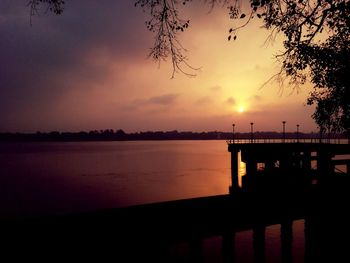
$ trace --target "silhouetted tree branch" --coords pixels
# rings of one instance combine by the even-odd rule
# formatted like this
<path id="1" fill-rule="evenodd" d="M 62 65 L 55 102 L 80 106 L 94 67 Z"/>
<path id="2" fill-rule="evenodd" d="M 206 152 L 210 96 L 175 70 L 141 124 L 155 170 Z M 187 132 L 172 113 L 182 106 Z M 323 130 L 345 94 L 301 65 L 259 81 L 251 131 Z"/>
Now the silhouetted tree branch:
<path id="1" fill-rule="evenodd" d="M 182 65 L 184 65 L 188 68 L 193 69 L 187 62 L 185 54 L 187 50 L 182 45 L 178 38 L 178 33 L 183 31 L 188 28 L 190 21 L 181 19 L 178 14 L 177 1 L 161 0 L 163 1 L 145 1 L 139 0 L 135 2 L 135 6 L 140 6 L 145 11 L 149 12 L 151 18 L 146 23 L 148 29 L 155 34 L 155 41 L 153 47 L 150 52 L 149 56 L 158 61 L 171 56 L 173 70 L 172 77 L 178 71 L 190 76 L 194 76 L 183 69 Z M 184 5 L 191 0 L 183 0 L 183 5 Z"/>
<path id="2" fill-rule="evenodd" d="M 39 14 L 41 9 L 42 5 L 45 5 L 46 6 L 46 10 L 48 10 L 56 14 L 61 14 L 63 11 L 63 7 L 65 2 L 62 0 L 31 0 L 27 3 L 30 7 L 30 14 L 31 16 Z"/>
<path id="3" fill-rule="evenodd" d="M 314 85 L 314 90 L 308 98 L 308 104 L 317 104 L 316 110 L 313 117 L 322 130 L 342 131 L 350 129 L 350 88 L 347 76 L 350 72 L 350 58 L 349 54 L 350 34 L 350 0 L 251 0 L 247 1 L 235 0 L 228 1 L 212 0 L 202 2 L 209 3 L 212 8 L 217 4 L 224 4 L 228 9 L 229 16 L 232 20 L 239 21 L 238 25 L 229 29 L 228 40 L 236 40 L 238 31 L 246 26 L 254 18 L 260 19 L 264 27 L 271 31 L 270 39 L 274 38 L 276 34 L 284 34 L 284 44 L 285 50 L 276 56 L 277 60 L 281 62 L 281 70 L 274 77 L 282 88 L 287 81 L 290 86 L 297 87 L 305 82 L 309 78 Z M 141 6 L 151 16 L 151 31 L 156 32 L 162 31 L 163 23 L 179 24 L 179 6 L 186 4 L 192 0 L 183 1 L 171 0 L 138 0 L 135 4 Z M 173 62 L 174 72 L 181 67 L 184 60 L 177 58 L 184 58 L 182 49 L 170 49 L 172 41 L 178 43 L 178 34 L 188 28 L 188 19 L 185 26 L 171 27 L 167 34 L 156 34 L 156 41 L 151 53 L 156 54 L 155 59 L 165 58 L 171 56 Z M 153 11 L 168 5 L 171 7 L 176 19 L 170 16 L 160 16 Z M 168 52 L 159 52 L 165 50 Z"/>

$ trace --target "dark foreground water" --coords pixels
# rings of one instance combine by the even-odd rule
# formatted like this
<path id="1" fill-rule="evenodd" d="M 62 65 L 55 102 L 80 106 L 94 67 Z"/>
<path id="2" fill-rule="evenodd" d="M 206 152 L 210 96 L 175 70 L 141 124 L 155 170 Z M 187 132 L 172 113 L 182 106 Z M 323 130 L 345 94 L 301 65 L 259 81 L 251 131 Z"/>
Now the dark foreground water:
<path id="1" fill-rule="evenodd" d="M 0 218 L 61 214 L 69 212 L 88 211 L 147 203 L 188 198 L 223 194 L 227 194 L 230 183 L 230 155 L 227 151 L 227 147 L 225 141 L 142 141 L 138 142 L 78 142 L 56 143 L 0 143 Z M 267 262 L 280 262 L 280 225 L 267 227 L 266 238 L 266 254 Z M 252 231 L 237 233 L 236 240 L 236 256 L 238 262 L 252 262 L 253 258 L 252 249 Z M 304 244 L 304 221 L 294 221 L 293 262 L 303 262 Z M 207 238 L 203 244 L 205 257 L 204 262 L 221 262 L 221 237 Z M 168 252 L 172 262 L 181 262 L 187 260 L 188 250 L 187 244 L 180 244 Z"/>

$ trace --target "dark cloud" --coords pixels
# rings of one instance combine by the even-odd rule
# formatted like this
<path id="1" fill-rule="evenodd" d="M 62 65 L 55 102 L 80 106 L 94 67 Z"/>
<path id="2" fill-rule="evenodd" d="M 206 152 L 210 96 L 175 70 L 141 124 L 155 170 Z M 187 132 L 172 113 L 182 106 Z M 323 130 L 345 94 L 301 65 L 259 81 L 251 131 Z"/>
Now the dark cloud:
<path id="1" fill-rule="evenodd" d="M 197 105 L 198 105 L 202 106 L 211 104 L 213 101 L 211 97 L 207 96 L 206 96 L 204 97 L 203 97 L 199 99 L 194 103 Z"/>
<path id="2" fill-rule="evenodd" d="M 133 1 L 126 0 L 118 1 L 111 0 L 99 1 L 67 1 L 62 15 L 56 16 L 50 13 L 40 15 L 32 18 L 32 26 L 30 26 L 29 8 L 25 1 L 15 0 L 2 0 L 0 4 L 0 84 L 0 117 L 3 121 L 10 119 L 12 124 L 7 125 L 12 127 L 17 120 L 19 124 L 24 117 L 23 112 L 30 110 L 32 114 L 42 116 L 42 113 L 54 107 L 56 101 L 69 91 L 78 89 L 87 91 L 97 86 L 106 86 L 112 75 L 114 79 L 124 75 L 122 69 L 126 69 L 136 60 L 145 60 L 148 49 L 152 42 L 152 36 L 146 29 L 144 24 L 145 16 L 141 10 L 133 6 Z M 111 72 L 111 64 L 118 64 L 121 70 L 117 72 Z M 6 122 L 1 124 L 6 127 Z"/>
<path id="3" fill-rule="evenodd" d="M 164 95 L 151 97 L 151 98 L 147 100 L 148 103 L 162 105 L 168 105 L 173 104 L 176 100 L 178 98 L 179 94 L 166 94 Z"/>
<path id="4" fill-rule="evenodd" d="M 125 106 L 121 107 L 122 110 L 127 111 L 136 111 L 142 108 L 144 110 L 146 106 L 148 108 L 155 105 L 164 106 L 171 105 L 175 103 L 179 96 L 179 94 L 175 94 L 171 93 L 170 94 L 166 94 L 158 96 L 154 96 L 147 99 L 137 99 L 133 100 Z"/>
<path id="5" fill-rule="evenodd" d="M 236 104 L 236 100 L 232 97 L 229 97 L 226 101 L 227 104 L 234 105 Z"/>

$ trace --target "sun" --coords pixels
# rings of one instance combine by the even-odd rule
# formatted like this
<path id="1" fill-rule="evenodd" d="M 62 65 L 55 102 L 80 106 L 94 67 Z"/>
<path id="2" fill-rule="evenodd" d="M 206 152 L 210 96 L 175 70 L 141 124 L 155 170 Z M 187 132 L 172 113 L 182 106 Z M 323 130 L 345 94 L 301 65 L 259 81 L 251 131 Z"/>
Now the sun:
<path id="1" fill-rule="evenodd" d="M 240 105 L 238 108 L 238 112 L 241 113 L 245 112 L 245 109 L 243 105 Z"/>

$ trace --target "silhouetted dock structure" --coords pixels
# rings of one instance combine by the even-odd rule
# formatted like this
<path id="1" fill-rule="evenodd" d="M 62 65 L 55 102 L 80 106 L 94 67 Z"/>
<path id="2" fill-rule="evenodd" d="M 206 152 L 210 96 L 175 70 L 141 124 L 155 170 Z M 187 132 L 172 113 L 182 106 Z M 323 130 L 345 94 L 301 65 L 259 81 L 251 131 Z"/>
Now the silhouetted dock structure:
<path id="1" fill-rule="evenodd" d="M 293 220 L 305 219 L 305 262 L 317 262 L 323 259 L 346 262 L 350 259 L 348 252 L 349 244 L 349 227 L 348 202 L 350 195 L 349 185 L 350 149 L 349 144 L 336 144 L 330 143 L 290 141 L 278 142 L 249 140 L 245 141 L 233 141 L 228 141 L 228 150 L 231 154 L 231 170 L 232 184 L 230 188 L 230 194 L 142 205 L 80 214 L 34 219 L 1 220 L 2 241 L 1 254 L 10 254 L 13 260 L 33 258 L 37 261 L 62 260 L 66 259 L 77 260 L 95 259 L 102 262 L 114 259 L 122 259 L 126 262 L 137 260 L 152 260 L 149 262 L 168 262 L 167 253 L 172 246 L 184 242 L 189 245 L 189 262 L 203 262 L 202 253 L 202 244 L 204 239 L 215 236 L 221 236 L 222 262 L 235 262 L 235 233 L 246 230 L 253 230 L 254 262 L 265 262 L 265 231 L 267 226 L 281 224 L 281 262 L 292 262 Z M 240 158 L 246 165 L 246 172 L 240 186 L 238 178 Z M 338 165 L 346 165 L 346 171 L 342 174 L 335 170 Z M 347 158 L 337 159 L 340 155 Z"/>
<path id="2" fill-rule="evenodd" d="M 236 141 L 234 139 L 228 142 L 228 150 L 231 154 L 231 181 L 230 192 L 233 196 L 239 193 L 243 196 L 254 196 L 254 203 L 259 204 L 263 207 L 270 206 L 272 201 L 280 204 L 281 215 L 280 220 L 281 228 L 282 262 L 291 262 L 290 240 L 292 235 L 292 222 L 301 211 L 305 222 L 305 235 L 306 247 L 305 262 L 313 262 L 319 260 L 326 255 L 334 258 L 338 256 L 335 251 L 344 256 L 345 247 L 338 244 L 335 250 L 331 250 L 332 246 L 329 242 L 339 242 L 340 238 L 333 240 L 337 236 L 326 232 L 335 225 L 341 225 L 344 236 L 344 241 L 349 239 L 349 225 L 344 219 L 345 212 L 344 207 L 349 204 L 344 200 L 349 200 L 350 164 L 350 144 L 340 144 L 340 140 L 334 140 L 334 144 L 329 140 L 313 139 L 300 141 L 299 138 L 288 140 L 284 138 L 280 140 L 254 140 L 253 135 L 250 140 Z M 265 226 L 264 219 L 259 217 L 259 221 L 263 223 L 259 230 L 253 228 L 256 259 L 260 262 L 264 261 L 263 250 Z M 238 181 L 240 161 L 246 164 L 246 174 L 242 178 L 241 186 Z M 345 166 L 345 171 L 341 171 L 337 166 Z M 324 242 L 327 246 L 318 242 Z M 270 198 L 271 194 L 274 198 Z"/>
<path id="3" fill-rule="evenodd" d="M 303 186 L 311 183 L 311 179 L 321 182 L 326 178 L 334 175 L 336 166 L 345 165 L 347 176 L 350 172 L 350 145 L 337 143 L 323 143 L 316 140 L 310 140 L 310 142 L 301 142 L 293 140 L 285 142 L 271 142 L 271 140 L 265 140 L 255 141 L 247 141 L 239 142 L 231 141 L 228 142 L 228 150 L 231 154 L 231 172 L 232 184 L 229 192 L 235 192 L 240 190 L 249 191 L 254 191 L 261 178 L 263 181 L 267 180 L 268 185 L 272 184 L 269 178 L 274 178 L 278 181 L 278 178 L 295 181 L 298 185 Z M 239 152 L 242 160 L 246 165 L 246 172 L 242 184 L 243 189 L 240 189 L 238 182 L 239 166 Z"/>

